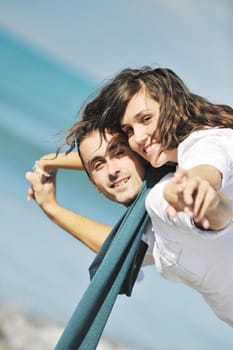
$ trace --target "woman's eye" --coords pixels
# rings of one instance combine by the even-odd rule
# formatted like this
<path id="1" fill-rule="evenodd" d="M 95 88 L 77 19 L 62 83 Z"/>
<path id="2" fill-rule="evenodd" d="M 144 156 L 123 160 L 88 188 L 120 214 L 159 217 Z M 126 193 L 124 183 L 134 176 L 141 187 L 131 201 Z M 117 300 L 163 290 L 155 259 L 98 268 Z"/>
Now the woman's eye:
<path id="1" fill-rule="evenodd" d="M 150 121 L 151 117 L 152 116 L 147 115 L 142 118 L 143 123 L 145 123 L 149 121 Z"/>

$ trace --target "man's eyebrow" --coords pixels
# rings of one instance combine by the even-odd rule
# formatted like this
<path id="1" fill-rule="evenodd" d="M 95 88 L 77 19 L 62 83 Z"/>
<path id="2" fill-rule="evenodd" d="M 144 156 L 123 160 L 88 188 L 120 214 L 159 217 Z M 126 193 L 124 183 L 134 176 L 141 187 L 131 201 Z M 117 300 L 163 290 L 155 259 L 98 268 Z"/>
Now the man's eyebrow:
<path id="1" fill-rule="evenodd" d="M 102 157 L 98 155 L 94 157 L 87 162 L 88 168 L 90 169 L 94 166 L 92 165 L 103 158 L 104 157 Z"/>
<path id="2" fill-rule="evenodd" d="M 113 151 L 119 147 L 120 146 L 127 146 L 128 148 L 128 144 L 127 141 L 120 139 L 121 140 L 117 139 L 119 140 L 114 140 L 110 145 L 108 148 L 108 150 L 107 150 L 109 153 Z"/>
<path id="3" fill-rule="evenodd" d="M 124 146 L 128 147 L 128 142 L 126 140 L 122 139 L 116 139 L 110 144 L 106 151 L 106 154 L 114 151 L 120 146 Z M 91 169 L 96 162 L 104 159 L 104 156 L 98 155 L 95 156 L 87 162 L 88 169 Z"/>

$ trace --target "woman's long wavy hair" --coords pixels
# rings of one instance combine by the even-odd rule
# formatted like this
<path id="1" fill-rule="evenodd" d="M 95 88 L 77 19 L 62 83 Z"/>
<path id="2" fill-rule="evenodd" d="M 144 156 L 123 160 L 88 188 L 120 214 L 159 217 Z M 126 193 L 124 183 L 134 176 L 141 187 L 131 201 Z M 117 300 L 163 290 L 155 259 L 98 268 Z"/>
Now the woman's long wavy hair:
<path id="1" fill-rule="evenodd" d="M 83 112 L 83 119 L 88 120 L 90 115 L 95 115 L 99 117 L 98 122 L 100 130 L 109 129 L 120 130 L 121 119 L 131 98 L 142 89 L 144 88 L 147 94 L 160 104 L 160 116 L 158 126 L 160 133 L 160 141 L 164 149 L 176 148 L 191 132 L 202 129 L 206 127 L 233 128 L 233 109 L 229 106 L 221 104 L 215 104 L 211 103 L 206 99 L 190 92 L 184 83 L 172 70 L 165 68 L 159 68 L 153 69 L 149 67 L 144 67 L 141 69 L 126 69 L 121 72 L 104 86 L 96 98 L 87 104 Z"/>

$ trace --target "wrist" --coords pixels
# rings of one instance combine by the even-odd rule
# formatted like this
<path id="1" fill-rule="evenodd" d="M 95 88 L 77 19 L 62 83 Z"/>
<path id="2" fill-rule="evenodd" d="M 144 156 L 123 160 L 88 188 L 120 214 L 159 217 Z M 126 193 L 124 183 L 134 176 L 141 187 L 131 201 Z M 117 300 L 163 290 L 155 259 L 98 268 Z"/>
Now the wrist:
<path id="1" fill-rule="evenodd" d="M 56 213 L 59 207 L 60 207 L 58 203 L 57 203 L 55 199 L 53 200 L 47 201 L 43 203 L 40 204 L 40 206 L 44 213 L 51 219 L 53 219 L 56 215 Z"/>
<path id="2" fill-rule="evenodd" d="M 45 170 L 45 166 L 43 166 L 43 161 L 41 160 L 37 161 L 36 161 L 33 166 L 33 171 L 38 174 L 41 178 L 50 178 L 55 176 L 56 174 L 56 170 L 52 169 L 54 170 Z"/>
<path id="3" fill-rule="evenodd" d="M 52 170 L 57 170 L 57 164 L 56 166 L 58 156 L 54 153 L 50 153 L 52 154 L 47 154 L 41 157 L 37 162 L 38 162 L 38 166 L 43 170 L 47 172 L 54 171 Z"/>

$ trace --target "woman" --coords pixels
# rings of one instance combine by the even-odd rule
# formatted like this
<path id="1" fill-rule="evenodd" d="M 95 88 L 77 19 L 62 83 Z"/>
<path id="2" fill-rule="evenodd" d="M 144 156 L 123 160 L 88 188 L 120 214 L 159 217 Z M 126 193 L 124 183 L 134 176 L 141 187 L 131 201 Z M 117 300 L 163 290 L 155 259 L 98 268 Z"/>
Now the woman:
<path id="1" fill-rule="evenodd" d="M 154 167 L 159 167 L 168 162 L 176 162 L 181 168 L 190 169 L 202 165 L 208 165 L 204 174 L 200 172 L 201 168 L 196 168 L 193 174 L 203 176 L 215 189 L 219 189 L 222 183 L 226 185 L 222 176 L 231 169 L 220 169 L 224 165 L 217 164 L 216 154 L 219 154 L 219 162 L 230 159 L 231 155 L 230 145 L 233 138 L 233 110 L 230 106 L 211 104 L 204 98 L 190 92 L 182 81 L 175 73 L 168 69 L 152 69 L 147 67 L 142 69 L 128 69 L 124 70 L 105 86 L 95 100 L 89 103 L 84 110 L 84 120 L 94 116 L 93 110 L 96 110 L 101 117 L 98 122 L 101 129 L 120 129 L 127 134 L 130 147 L 148 161 Z M 201 208 L 196 204 L 195 211 L 191 213 L 190 200 L 188 195 L 188 207 L 191 214 L 198 218 Z M 222 156 L 222 147 L 226 140 L 229 146 L 226 151 L 226 157 Z M 171 191 L 171 187 L 165 192 L 166 198 L 176 207 L 175 202 L 167 196 Z M 208 221 L 202 221 L 204 228 L 208 228 Z M 187 182 L 187 177 L 183 172 L 183 184 Z M 200 199 L 200 190 L 198 200 L 202 203 Z M 228 195 L 229 189 L 225 188 Z"/>
<path id="2" fill-rule="evenodd" d="M 84 118 L 88 119 L 96 108 L 101 116 L 98 122 L 101 129 L 120 129 L 127 134 L 130 147 L 155 167 L 159 167 L 168 162 L 176 162 L 181 169 L 174 176 L 168 175 L 155 185 L 147 197 L 146 206 L 154 227 L 156 244 L 154 250 L 154 257 L 157 268 L 165 278 L 186 284 L 198 290 L 209 304 L 218 317 L 233 327 L 233 272 L 231 268 L 233 239 L 232 209 L 233 193 L 233 110 L 230 106 L 213 104 L 201 97 L 190 92 L 179 77 L 169 69 L 152 69 L 147 67 L 142 69 L 127 69 L 123 71 L 105 86 L 95 100 L 89 103 L 84 111 Z"/>

